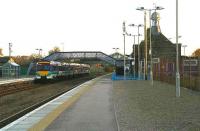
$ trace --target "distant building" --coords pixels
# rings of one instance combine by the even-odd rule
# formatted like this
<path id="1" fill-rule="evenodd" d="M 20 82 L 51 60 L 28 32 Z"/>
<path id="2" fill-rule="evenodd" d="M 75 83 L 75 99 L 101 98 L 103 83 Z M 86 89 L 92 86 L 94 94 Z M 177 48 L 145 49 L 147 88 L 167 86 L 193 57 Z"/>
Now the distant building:
<path id="1" fill-rule="evenodd" d="M 115 71 L 117 75 L 123 75 L 124 73 L 124 63 L 123 65 L 124 62 L 124 55 L 123 55 L 118 52 L 116 52 L 110 55 L 110 56 L 114 58 L 115 60 L 116 58 L 116 61 L 120 62 L 122 65 L 119 65 L 115 67 Z M 132 70 L 131 66 L 132 68 L 130 57 L 131 56 L 127 55 L 125 57 L 126 62 L 125 60 L 126 64 L 126 71 L 127 73 L 133 71 Z M 130 68 L 131 70 L 131 71 L 129 70 Z"/>
<path id="2" fill-rule="evenodd" d="M 123 55 L 118 52 L 116 52 L 110 55 L 110 56 L 118 60 L 123 60 L 124 59 L 124 55 Z M 126 56 L 126 58 L 127 58 L 127 57 Z"/>

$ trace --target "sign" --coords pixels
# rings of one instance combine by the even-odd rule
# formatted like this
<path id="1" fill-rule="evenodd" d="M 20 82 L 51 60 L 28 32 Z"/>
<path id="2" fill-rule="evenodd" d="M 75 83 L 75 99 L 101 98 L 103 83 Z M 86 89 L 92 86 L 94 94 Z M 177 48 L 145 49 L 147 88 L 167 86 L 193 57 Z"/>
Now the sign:
<path id="1" fill-rule="evenodd" d="M 152 59 L 153 63 L 160 63 L 160 58 L 154 58 Z"/>
<path id="2" fill-rule="evenodd" d="M 189 60 L 184 60 L 183 62 L 184 66 L 197 66 L 198 64 L 198 63 L 197 59 L 193 59 Z"/>

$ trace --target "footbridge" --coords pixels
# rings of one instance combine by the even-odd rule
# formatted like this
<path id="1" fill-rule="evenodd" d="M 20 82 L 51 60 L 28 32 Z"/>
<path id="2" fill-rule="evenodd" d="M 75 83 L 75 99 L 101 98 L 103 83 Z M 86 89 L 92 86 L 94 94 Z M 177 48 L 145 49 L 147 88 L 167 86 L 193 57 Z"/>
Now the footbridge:
<path id="1" fill-rule="evenodd" d="M 60 61 L 70 59 L 84 59 L 101 60 L 107 62 L 111 64 L 119 67 L 123 66 L 123 60 L 118 60 L 102 52 L 98 51 L 78 51 L 74 52 L 75 51 L 71 52 L 56 52 L 50 55 L 45 57 L 45 58 L 42 59 L 50 61 L 52 60 L 55 61 Z M 128 60 L 125 61 L 128 63 Z"/>

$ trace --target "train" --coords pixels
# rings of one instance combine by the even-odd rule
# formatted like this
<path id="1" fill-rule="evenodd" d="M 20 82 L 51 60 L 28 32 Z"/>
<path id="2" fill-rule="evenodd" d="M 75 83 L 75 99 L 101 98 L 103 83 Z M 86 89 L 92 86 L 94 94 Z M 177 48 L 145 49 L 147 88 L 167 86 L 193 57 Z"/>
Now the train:
<path id="1" fill-rule="evenodd" d="M 70 63 L 61 62 L 55 61 L 40 61 L 36 63 L 36 70 L 35 81 L 44 80 L 56 80 L 60 79 L 74 77 L 89 74 L 90 72 L 90 65 L 86 64 Z"/>

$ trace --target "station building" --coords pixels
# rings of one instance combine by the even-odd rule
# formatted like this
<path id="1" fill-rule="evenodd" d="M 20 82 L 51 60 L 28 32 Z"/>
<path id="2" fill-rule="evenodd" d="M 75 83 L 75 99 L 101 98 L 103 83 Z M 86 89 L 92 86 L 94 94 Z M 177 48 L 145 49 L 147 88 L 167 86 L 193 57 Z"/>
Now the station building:
<path id="1" fill-rule="evenodd" d="M 139 45 L 139 50 L 140 52 L 138 53 L 138 45 L 133 45 L 133 51 L 131 54 L 131 55 L 133 59 L 135 55 L 135 69 L 137 73 L 139 68 L 140 71 L 141 69 L 141 72 L 144 72 L 144 60 L 146 59 L 145 55 L 147 52 L 147 72 L 149 75 L 150 67 L 150 43 L 150 29 L 151 27 L 151 37 L 152 53 L 152 57 L 154 62 L 153 65 L 154 76 L 156 76 L 158 72 L 169 71 L 174 73 L 176 69 L 176 44 L 170 41 L 161 31 L 160 25 L 159 24 L 160 16 L 158 12 L 154 12 L 151 16 L 151 21 L 152 25 L 149 29 L 148 27 L 147 32 L 145 36 L 147 41 L 147 51 L 146 49 L 145 40 L 142 41 Z M 179 60 L 182 61 L 180 60 L 181 56 L 181 45 L 179 42 L 178 46 L 179 56 Z M 138 57 L 141 60 L 138 61 Z M 136 48 L 134 51 L 134 47 Z M 137 56 L 139 55 L 140 57 Z M 140 61 L 140 63 L 137 63 L 139 62 Z"/>

